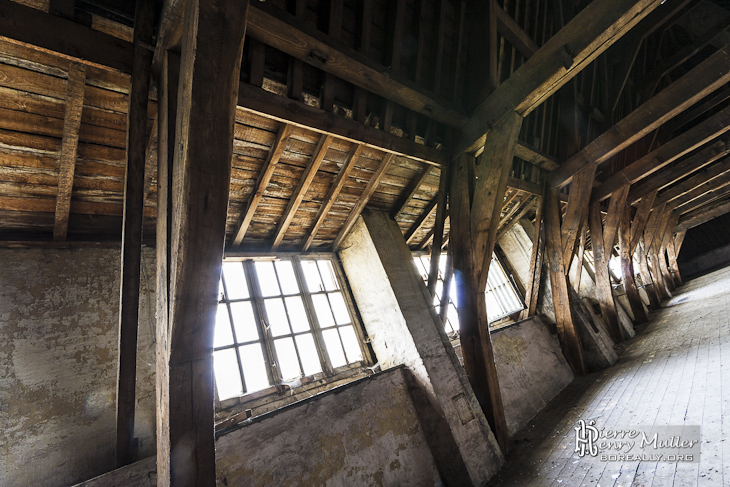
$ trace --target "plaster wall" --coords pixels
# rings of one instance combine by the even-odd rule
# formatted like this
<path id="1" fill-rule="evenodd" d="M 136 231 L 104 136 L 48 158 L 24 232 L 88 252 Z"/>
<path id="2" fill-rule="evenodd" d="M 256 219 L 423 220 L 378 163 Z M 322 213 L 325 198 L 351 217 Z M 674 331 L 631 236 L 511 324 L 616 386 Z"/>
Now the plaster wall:
<path id="1" fill-rule="evenodd" d="M 392 485 L 407 486 L 441 486 L 441 480 L 408 389 L 407 369 L 398 367 L 321 394 L 278 411 L 266 414 L 219 438 L 216 444 L 216 460 L 218 485 L 234 486 L 361 486 Z"/>
<path id="2" fill-rule="evenodd" d="M 0 486 L 49 486 L 70 485 L 114 469 L 120 257 L 120 249 L 1 249 L 0 254 L 0 427 L 3 437 L 0 447 Z M 154 328 L 154 252 L 145 249 L 143 256 L 137 377 L 137 396 L 135 434 L 138 439 L 138 458 L 144 458 L 155 453 Z"/>

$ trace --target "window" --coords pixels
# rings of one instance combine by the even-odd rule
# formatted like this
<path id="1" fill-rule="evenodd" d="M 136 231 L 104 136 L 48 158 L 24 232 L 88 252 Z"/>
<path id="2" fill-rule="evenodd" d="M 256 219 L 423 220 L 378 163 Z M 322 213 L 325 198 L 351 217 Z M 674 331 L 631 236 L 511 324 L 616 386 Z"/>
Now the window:
<path id="1" fill-rule="evenodd" d="M 230 262 L 223 263 L 220 287 L 220 300 L 217 311 L 214 341 L 214 366 L 218 395 L 221 400 L 262 390 L 274 385 L 294 382 L 301 378 L 315 375 L 330 376 L 352 364 L 363 362 L 364 356 L 361 340 L 332 261 L 326 258 L 294 258 L 289 259 Z"/>
<path id="2" fill-rule="evenodd" d="M 519 296 L 511 280 L 505 272 L 496 255 L 492 254 L 492 258 L 486 288 L 486 302 L 488 319 L 491 323 L 523 309 L 524 305 Z M 451 280 L 447 314 L 444 324 L 447 334 L 458 333 L 459 326 L 457 309 L 458 305 L 454 280 Z M 434 305 L 439 313 L 443 292 L 443 276 L 445 272 L 446 255 L 442 254 L 439 260 L 439 272 L 434 299 Z M 418 270 L 425 282 L 427 282 L 430 265 L 430 254 L 414 256 L 414 261 Z"/>

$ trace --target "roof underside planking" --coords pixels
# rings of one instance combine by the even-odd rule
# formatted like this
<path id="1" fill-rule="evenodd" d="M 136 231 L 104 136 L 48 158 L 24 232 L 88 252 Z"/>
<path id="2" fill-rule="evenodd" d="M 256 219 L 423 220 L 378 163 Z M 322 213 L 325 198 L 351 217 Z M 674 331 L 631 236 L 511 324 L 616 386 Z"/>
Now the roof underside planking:
<path id="1" fill-rule="evenodd" d="M 490 103 L 490 92 L 511 89 L 518 68 L 549 59 L 550 38 L 573 28 L 571 22 L 589 2 L 546 0 L 476 2 L 456 0 L 341 1 L 271 1 L 253 4 L 245 43 L 234 140 L 226 241 L 229 250 L 264 252 L 333 249 L 364 208 L 383 210 L 394 217 L 414 251 L 432 245 L 439 179 L 453 156 L 464 127 L 475 127 L 474 112 Z M 597 164 L 594 194 L 610 195 L 617 181 L 633 183 L 628 199 L 637 205 L 642 196 L 659 189 L 657 200 L 676 204 L 686 226 L 729 211 L 726 112 L 730 117 L 730 72 L 705 68 L 726 61 L 730 7 L 728 0 L 705 1 L 667 0 L 663 2 L 634 2 L 654 9 L 607 49 L 597 53 L 563 81 L 564 85 L 530 110 L 523 123 L 500 219 L 500 233 L 523 217 L 533 218 L 548 174 L 567 176 L 582 164 Z M 55 232 L 56 242 L 119 242 L 124 192 L 126 131 L 135 2 L 80 2 L 69 12 L 46 0 L 0 3 L 4 18 L 27 19 L 34 28 L 18 29 L 12 22 L 0 21 L 0 235 L 6 245 L 33 245 L 54 240 L 54 229 L 67 227 L 65 236 Z M 149 137 L 145 183 L 145 241 L 154 242 L 156 203 L 157 108 L 154 81 L 149 112 Z M 175 38 L 175 2 L 164 2 L 157 40 Z M 446 214 L 444 246 L 448 244 L 449 219 Z M 75 124 L 73 107 L 84 106 Z"/>

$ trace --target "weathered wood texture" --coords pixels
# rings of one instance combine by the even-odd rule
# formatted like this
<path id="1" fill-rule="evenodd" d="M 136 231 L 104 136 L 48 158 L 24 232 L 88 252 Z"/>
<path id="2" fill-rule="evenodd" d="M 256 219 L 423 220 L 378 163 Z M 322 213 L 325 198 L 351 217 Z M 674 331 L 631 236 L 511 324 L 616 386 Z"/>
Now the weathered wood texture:
<path id="1" fill-rule="evenodd" d="M 116 431 L 116 461 L 118 468 L 133 462 L 137 346 L 140 287 L 142 231 L 143 226 L 145 159 L 148 133 L 147 126 L 150 77 L 152 54 L 144 45 L 152 42 L 154 14 L 154 5 L 144 1 L 138 0 L 136 4 L 134 43 L 134 54 L 128 116 L 127 143 L 127 158 L 125 182 L 122 244 L 120 307 L 119 320 L 119 348 Z"/>
<path id="2" fill-rule="evenodd" d="M 170 351 L 169 423 L 170 450 L 157 452 L 169 458 L 171 485 L 214 486 L 216 481 L 215 472 L 212 341 L 224 240 L 234 134 L 235 109 L 248 7 L 248 3 L 230 0 L 188 1 L 185 9 L 177 116 L 173 184 L 174 188 L 171 243 L 169 335 Z"/>
<path id="3" fill-rule="evenodd" d="M 624 204 L 620 211 L 619 240 L 622 280 L 623 286 L 636 323 L 645 323 L 648 319 L 635 280 L 633 260 L 633 250 L 631 247 L 631 235 L 632 231 L 631 210 L 630 205 Z"/>

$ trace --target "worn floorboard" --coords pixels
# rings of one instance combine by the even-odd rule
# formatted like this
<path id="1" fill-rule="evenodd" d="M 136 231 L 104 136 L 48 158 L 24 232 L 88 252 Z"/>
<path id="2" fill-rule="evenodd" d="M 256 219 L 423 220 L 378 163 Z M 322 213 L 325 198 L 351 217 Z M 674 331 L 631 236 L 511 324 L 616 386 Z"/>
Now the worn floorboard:
<path id="1" fill-rule="evenodd" d="M 548 487 L 619 486 L 654 487 L 717 486 L 730 485 L 730 268 L 724 268 L 686 283 L 645 326 L 637 328 L 637 335 L 620 346 L 618 362 L 609 369 L 577 379 L 547 406 L 545 410 L 514 438 L 506 466 L 489 487 L 518 486 Z M 635 462 L 605 462 L 595 457 L 579 457 L 575 451 L 575 425 L 579 419 L 596 420 L 597 426 L 605 428 L 660 425 L 701 425 L 701 455 L 699 463 Z"/>

